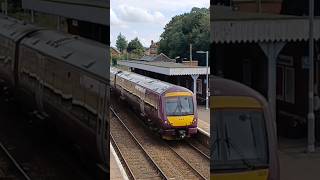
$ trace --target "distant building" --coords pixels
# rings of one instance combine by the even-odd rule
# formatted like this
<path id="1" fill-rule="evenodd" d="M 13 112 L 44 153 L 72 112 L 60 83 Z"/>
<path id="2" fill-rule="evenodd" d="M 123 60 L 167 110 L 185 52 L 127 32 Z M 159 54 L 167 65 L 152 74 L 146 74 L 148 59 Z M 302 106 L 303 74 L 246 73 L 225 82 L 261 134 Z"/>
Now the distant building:
<path id="1" fill-rule="evenodd" d="M 154 56 L 158 54 L 158 50 L 160 45 L 159 42 L 155 43 L 152 39 L 151 44 L 149 50 L 149 54 L 150 56 Z"/>
<path id="2" fill-rule="evenodd" d="M 164 54 L 162 53 L 158 55 L 146 55 L 139 59 L 139 60 L 143 61 L 154 62 L 175 62 L 175 60 L 170 58 Z"/>
<path id="3" fill-rule="evenodd" d="M 144 55 L 149 56 L 150 54 L 150 48 L 145 48 Z"/>
<path id="4" fill-rule="evenodd" d="M 121 52 L 117 49 L 114 47 L 110 47 L 111 55 L 113 57 L 119 57 L 121 54 Z"/>

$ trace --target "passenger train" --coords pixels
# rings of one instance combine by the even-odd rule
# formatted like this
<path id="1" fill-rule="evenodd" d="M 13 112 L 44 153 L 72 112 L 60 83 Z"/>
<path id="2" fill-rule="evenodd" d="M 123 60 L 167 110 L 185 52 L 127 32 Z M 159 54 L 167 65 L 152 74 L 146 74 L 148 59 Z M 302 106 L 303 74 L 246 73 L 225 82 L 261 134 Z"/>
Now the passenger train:
<path id="1" fill-rule="evenodd" d="M 234 81 L 224 79 L 215 77 L 210 77 L 210 87 L 212 87 L 210 100 L 211 116 L 211 131 L 212 137 L 211 142 L 211 180 L 279 180 L 279 167 L 277 149 L 276 127 L 274 119 L 271 115 L 270 109 L 267 102 L 260 94 L 246 86 Z"/>
<path id="2" fill-rule="evenodd" d="M 178 86 L 147 77 L 136 74 L 132 72 L 125 71 L 112 67 L 110 71 L 110 82 L 112 91 L 118 94 L 132 105 L 141 114 L 148 124 L 157 130 L 163 139 L 171 140 L 174 139 L 182 139 L 186 137 L 191 137 L 197 133 L 197 121 L 198 117 L 197 112 L 197 105 L 195 97 L 191 91 L 183 87 Z"/>
<path id="3" fill-rule="evenodd" d="M 45 119 L 72 140 L 82 153 L 87 155 L 92 163 L 96 165 L 106 173 L 109 168 L 109 126 L 108 122 L 109 114 L 109 70 L 107 64 L 107 60 L 108 54 L 107 47 L 96 42 L 59 32 L 36 27 L 6 16 L 0 16 L 0 77 L 13 92 L 23 105 L 23 107 Z"/>

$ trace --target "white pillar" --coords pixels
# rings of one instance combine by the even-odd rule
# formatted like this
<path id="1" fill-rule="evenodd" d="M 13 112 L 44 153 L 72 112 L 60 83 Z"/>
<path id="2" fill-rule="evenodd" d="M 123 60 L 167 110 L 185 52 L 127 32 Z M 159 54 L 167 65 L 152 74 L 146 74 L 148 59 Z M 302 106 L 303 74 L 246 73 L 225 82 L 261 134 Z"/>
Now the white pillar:
<path id="1" fill-rule="evenodd" d="M 276 120 L 276 60 L 278 56 L 278 55 L 284 46 L 285 44 L 284 42 L 280 42 L 272 43 L 268 42 L 270 43 L 261 43 L 259 44 L 261 48 L 264 52 L 267 57 L 268 61 L 268 100 L 272 115 L 272 116 L 275 122 Z"/>
<path id="2" fill-rule="evenodd" d="M 195 96 L 196 96 L 197 91 L 196 93 L 197 87 L 197 80 L 199 76 L 198 74 L 194 75 L 191 75 L 191 76 L 193 79 L 193 92 Z"/>
<path id="3" fill-rule="evenodd" d="M 9 1 L 5 0 L 4 5 L 5 3 L 4 7 L 5 5 L 5 15 L 8 15 L 8 2 Z"/>
<path id="4" fill-rule="evenodd" d="M 60 31 L 61 27 L 60 28 L 61 18 L 59 15 L 57 18 L 57 30 Z"/>
<path id="5" fill-rule="evenodd" d="M 192 44 L 190 44 L 190 62 L 192 62 Z"/>
<path id="6" fill-rule="evenodd" d="M 209 61 L 209 53 L 210 52 L 206 51 L 206 110 L 210 109 L 209 108 L 209 63 L 208 65 Z"/>
<path id="7" fill-rule="evenodd" d="M 31 23 L 34 23 L 34 12 L 35 11 L 31 10 Z"/>

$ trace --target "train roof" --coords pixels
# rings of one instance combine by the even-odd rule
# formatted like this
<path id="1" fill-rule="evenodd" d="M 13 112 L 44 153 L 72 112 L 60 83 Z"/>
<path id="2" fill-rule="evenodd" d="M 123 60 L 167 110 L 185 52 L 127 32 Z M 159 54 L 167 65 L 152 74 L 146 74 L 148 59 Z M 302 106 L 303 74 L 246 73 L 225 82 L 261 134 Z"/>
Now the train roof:
<path id="1" fill-rule="evenodd" d="M 155 79 L 137 74 L 132 72 L 124 71 L 121 70 L 113 67 L 112 68 L 111 66 L 110 71 L 112 74 L 116 74 L 121 77 L 135 83 L 145 88 L 158 93 L 159 94 L 161 94 L 173 87 L 179 87 L 175 85 Z M 188 89 L 181 87 L 182 88 L 186 90 Z"/>
<path id="2" fill-rule="evenodd" d="M 0 35 L 1 35 L 14 41 L 18 41 L 18 40 L 26 35 L 31 32 L 42 29 L 26 23 L 13 18 L 7 17 L 9 16 L 0 15 Z"/>
<path id="3" fill-rule="evenodd" d="M 214 76 L 211 76 L 210 79 L 210 87 L 213 87 L 213 91 L 211 91 L 211 95 L 214 96 L 244 96 L 251 97 L 257 99 L 258 99 L 261 101 L 266 101 L 264 97 L 259 93 L 251 88 L 238 82 L 231 80 L 218 77 Z"/>
<path id="4" fill-rule="evenodd" d="M 44 30 L 36 32 L 31 36 L 22 41 L 23 45 L 38 51 L 39 52 L 44 55 L 47 55 L 64 62 L 72 65 L 76 67 L 100 77 L 104 79 L 109 79 L 109 75 L 108 62 L 107 58 L 109 53 L 107 46 L 97 42 L 72 35 L 57 31 L 51 30 Z"/>

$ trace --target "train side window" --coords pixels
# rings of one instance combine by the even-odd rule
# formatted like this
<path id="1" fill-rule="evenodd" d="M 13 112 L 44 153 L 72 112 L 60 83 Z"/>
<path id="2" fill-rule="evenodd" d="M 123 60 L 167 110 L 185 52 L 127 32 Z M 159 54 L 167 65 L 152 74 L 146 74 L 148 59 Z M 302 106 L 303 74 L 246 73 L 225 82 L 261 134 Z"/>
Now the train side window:
<path id="1" fill-rule="evenodd" d="M 69 71 L 67 74 L 68 79 L 72 78 L 71 77 L 71 73 Z"/>

